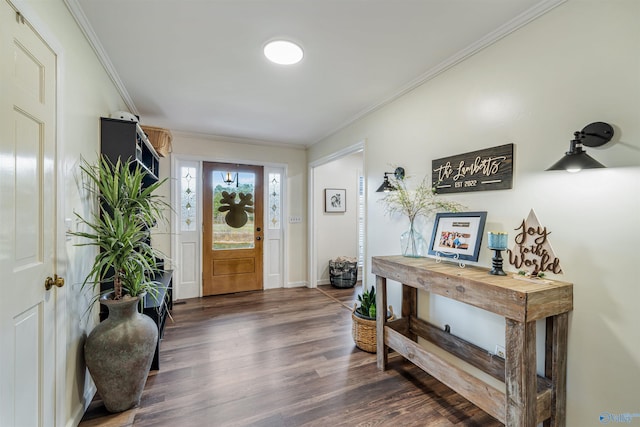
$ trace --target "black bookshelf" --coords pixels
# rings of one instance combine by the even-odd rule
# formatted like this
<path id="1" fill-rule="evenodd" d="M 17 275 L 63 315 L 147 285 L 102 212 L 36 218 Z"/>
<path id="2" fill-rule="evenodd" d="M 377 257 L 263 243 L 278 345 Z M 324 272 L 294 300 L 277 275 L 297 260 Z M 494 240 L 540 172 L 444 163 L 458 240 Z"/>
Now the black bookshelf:
<path id="1" fill-rule="evenodd" d="M 147 136 L 137 122 L 103 117 L 101 121 L 101 154 L 107 157 L 112 163 L 116 163 L 119 159 L 123 162 L 133 160 L 131 167 L 138 165 L 147 172 L 142 184 L 143 188 L 148 186 L 158 181 L 159 171 L 159 156 L 149 141 Z M 158 294 L 147 293 L 141 305 L 141 311 L 155 322 L 158 328 L 158 340 L 151 369 L 159 370 L 159 349 L 164 330 L 166 320 L 172 307 L 172 270 L 164 270 L 152 279 L 158 283 Z M 101 294 L 113 288 L 113 282 L 100 284 Z M 106 306 L 101 306 L 100 319 L 103 320 L 109 315 Z M 158 258 L 158 265 L 161 270 L 164 266 L 164 261 Z"/>

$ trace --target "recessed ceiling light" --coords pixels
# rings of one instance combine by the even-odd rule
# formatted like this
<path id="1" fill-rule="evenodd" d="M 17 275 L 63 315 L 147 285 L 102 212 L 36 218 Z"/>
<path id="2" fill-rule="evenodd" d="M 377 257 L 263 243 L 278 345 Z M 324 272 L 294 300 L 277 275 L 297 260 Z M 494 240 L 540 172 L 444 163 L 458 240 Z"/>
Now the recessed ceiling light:
<path id="1" fill-rule="evenodd" d="M 269 60 L 277 64 L 286 65 L 290 65 L 295 64 L 301 61 L 303 57 L 303 51 L 301 47 L 293 42 L 282 40 L 276 40 L 266 44 L 264 48 L 264 54 Z"/>

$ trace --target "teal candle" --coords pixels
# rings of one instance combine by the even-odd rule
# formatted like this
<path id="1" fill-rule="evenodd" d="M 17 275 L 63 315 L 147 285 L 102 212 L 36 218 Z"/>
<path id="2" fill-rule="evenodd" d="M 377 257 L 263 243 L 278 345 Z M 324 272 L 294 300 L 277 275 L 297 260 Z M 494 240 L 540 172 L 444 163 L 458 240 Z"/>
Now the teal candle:
<path id="1" fill-rule="evenodd" d="M 490 249 L 503 250 L 507 250 L 507 245 L 508 233 L 504 232 L 488 232 L 488 248 Z"/>

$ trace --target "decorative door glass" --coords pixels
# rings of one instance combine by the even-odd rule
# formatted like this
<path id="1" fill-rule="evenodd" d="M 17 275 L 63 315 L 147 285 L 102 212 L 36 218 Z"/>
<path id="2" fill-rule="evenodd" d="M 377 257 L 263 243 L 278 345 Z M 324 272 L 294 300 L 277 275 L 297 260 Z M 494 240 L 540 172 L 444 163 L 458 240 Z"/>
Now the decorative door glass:
<path id="1" fill-rule="evenodd" d="M 196 194 L 197 190 L 196 167 L 181 167 L 181 204 L 180 215 L 181 231 L 196 231 L 196 225 L 197 199 Z"/>
<path id="2" fill-rule="evenodd" d="M 212 233 L 213 250 L 253 249 L 255 245 L 254 234 L 255 227 L 254 216 L 255 186 L 255 174 L 250 172 L 234 172 L 214 170 L 212 177 L 213 186 Z"/>
<path id="3" fill-rule="evenodd" d="M 269 229 L 276 230 L 281 229 L 281 177 L 280 173 L 269 173 L 268 180 L 269 178 L 269 216 L 268 225 Z"/>

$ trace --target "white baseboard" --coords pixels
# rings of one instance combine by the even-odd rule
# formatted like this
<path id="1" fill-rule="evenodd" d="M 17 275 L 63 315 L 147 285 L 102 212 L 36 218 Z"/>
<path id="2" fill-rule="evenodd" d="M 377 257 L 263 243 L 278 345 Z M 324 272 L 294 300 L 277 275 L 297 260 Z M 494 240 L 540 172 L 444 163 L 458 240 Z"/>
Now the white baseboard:
<path id="1" fill-rule="evenodd" d="M 298 282 L 290 282 L 285 285 L 285 288 L 290 288 L 305 287 L 309 287 L 309 283 L 306 281 L 300 281 Z"/>
<path id="2" fill-rule="evenodd" d="M 91 385 L 85 390 L 82 401 L 73 409 L 69 419 L 64 427 L 74 427 L 78 426 L 87 409 L 95 396 L 97 392 L 95 385 L 91 380 Z"/>

